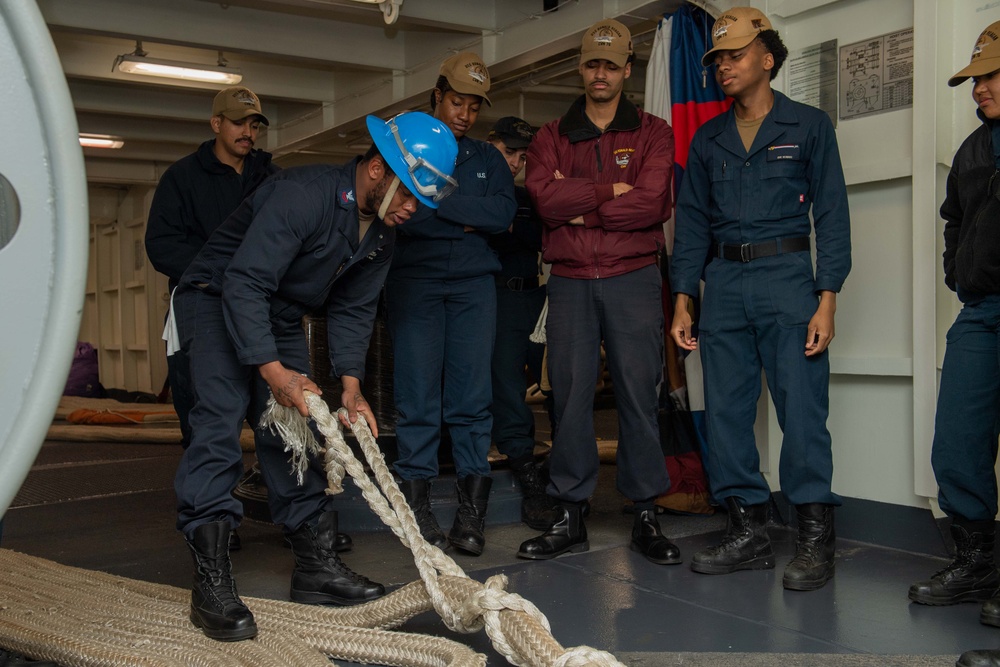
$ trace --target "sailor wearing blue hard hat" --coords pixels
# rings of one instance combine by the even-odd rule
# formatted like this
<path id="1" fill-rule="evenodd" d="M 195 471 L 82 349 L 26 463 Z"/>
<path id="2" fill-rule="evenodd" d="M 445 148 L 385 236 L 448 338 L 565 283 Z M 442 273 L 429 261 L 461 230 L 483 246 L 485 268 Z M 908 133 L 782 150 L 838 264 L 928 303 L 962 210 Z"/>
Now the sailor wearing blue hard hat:
<path id="1" fill-rule="evenodd" d="M 191 414 L 192 436 L 175 476 L 179 527 L 196 562 L 190 619 L 211 638 L 228 642 L 256 636 L 256 620 L 237 595 L 228 552 L 229 533 L 242 521 L 243 505 L 231 495 L 243 470 L 239 435 L 244 417 L 256 428 L 256 452 L 268 490 L 268 504 L 273 521 L 283 527 L 295 559 L 289 598 L 300 603 L 350 605 L 383 596 L 385 587 L 351 571 L 334 550 L 338 523 L 321 465 L 309 466 L 300 484 L 290 472 L 281 437 L 257 426 L 269 395 L 307 415 L 303 392 L 323 393 L 310 377 L 309 347 L 301 324 L 303 316 L 325 310 L 332 372 L 344 386 L 340 401 L 352 422 L 362 413 L 377 437 L 379 427 L 361 391 L 367 350 L 380 292 L 388 271 L 398 225 L 406 223 L 421 203 L 434 208 L 455 188 L 456 139 L 443 123 L 421 112 L 410 112 L 386 121 L 367 119 L 375 143 L 366 155 L 343 165 L 312 165 L 282 170 L 266 181 L 217 229 L 182 277 L 174 300 L 180 344 L 190 358 L 196 402 Z M 336 396 L 326 398 L 336 408 Z"/>

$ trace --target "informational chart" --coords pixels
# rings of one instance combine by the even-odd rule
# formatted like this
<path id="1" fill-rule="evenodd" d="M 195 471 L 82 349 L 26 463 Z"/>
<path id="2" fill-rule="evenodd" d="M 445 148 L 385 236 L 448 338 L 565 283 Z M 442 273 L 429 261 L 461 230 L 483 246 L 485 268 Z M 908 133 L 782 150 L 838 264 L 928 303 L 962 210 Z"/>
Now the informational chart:
<path id="1" fill-rule="evenodd" d="M 840 87 L 839 102 L 839 119 L 848 120 L 867 115 L 912 107 L 913 97 L 913 29 L 909 28 L 840 47 L 839 70 Z"/>
<path id="2" fill-rule="evenodd" d="M 788 58 L 788 85 L 789 97 L 794 100 L 826 111 L 835 127 L 837 123 L 838 94 L 838 63 L 837 40 L 830 40 L 798 50 L 791 51 Z"/>

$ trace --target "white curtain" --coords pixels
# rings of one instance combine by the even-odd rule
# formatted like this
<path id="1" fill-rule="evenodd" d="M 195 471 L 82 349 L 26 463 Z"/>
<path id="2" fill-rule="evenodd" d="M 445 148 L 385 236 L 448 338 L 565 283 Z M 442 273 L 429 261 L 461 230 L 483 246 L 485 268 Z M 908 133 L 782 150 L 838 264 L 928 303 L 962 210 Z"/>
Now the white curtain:
<path id="1" fill-rule="evenodd" d="M 646 72 L 644 110 L 671 122 L 671 104 L 669 80 L 669 63 L 672 17 L 664 17 L 659 22 Z"/>

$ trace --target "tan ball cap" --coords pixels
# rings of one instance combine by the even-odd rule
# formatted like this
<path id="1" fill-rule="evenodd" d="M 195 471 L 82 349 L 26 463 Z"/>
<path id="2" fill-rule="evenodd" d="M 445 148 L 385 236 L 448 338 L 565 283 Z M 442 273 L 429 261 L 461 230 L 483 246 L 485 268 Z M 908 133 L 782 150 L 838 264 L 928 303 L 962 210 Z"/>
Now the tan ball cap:
<path id="1" fill-rule="evenodd" d="M 212 112 L 213 116 L 222 115 L 233 121 L 238 121 L 254 115 L 259 116 L 263 125 L 268 126 L 269 122 L 262 112 L 259 97 L 246 87 L 230 87 L 219 92 L 214 99 Z"/>
<path id="2" fill-rule="evenodd" d="M 490 90 L 490 76 L 487 68 L 479 55 L 473 52 L 461 52 L 445 60 L 440 69 L 439 74 L 445 77 L 453 90 L 458 93 L 477 95 L 483 98 L 487 105 L 493 106 L 486 93 Z"/>
<path id="3" fill-rule="evenodd" d="M 633 48 L 630 31 L 621 23 L 612 19 L 606 19 L 596 23 L 585 31 L 581 45 L 581 62 L 586 62 L 592 60 L 606 60 L 624 68 L 633 52 Z"/>
<path id="4" fill-rule="evenodd" d="M 991 24 L 981 33 L 976 42 L 968 65 L 948 79 L 948 85 L 953 87 L 960 84 L 970 77 L 978 77 L 1000 70 L 1000 23 L 1000 21 Z"/>
<path id="5" fill-rule="evenodd" d="M 706 52 L 702 58 L 703 67 L 712 64 L 716 52 L 724 50 L 734 50 L 743 48 L 751 43 L 760 32 L 773 29 L 768 17 L 754 7 L 733 7 L 725 12 L 715 22 L 712 29 L 713 48 Z"/>

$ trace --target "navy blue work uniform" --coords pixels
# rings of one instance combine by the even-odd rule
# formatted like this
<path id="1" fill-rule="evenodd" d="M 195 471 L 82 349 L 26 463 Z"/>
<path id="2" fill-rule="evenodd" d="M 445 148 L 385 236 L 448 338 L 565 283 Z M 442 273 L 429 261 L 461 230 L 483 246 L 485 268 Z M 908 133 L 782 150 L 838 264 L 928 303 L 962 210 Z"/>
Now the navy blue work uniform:
<path id="1" fill-rule="evenodd" d="M 940 507 L 948 516 L 971 522 L 993 522 L 997 512 L 997 483 L 994 469 L 1000 433 L 1000 264 L 1000 234 L 995 223 L 1000 216 L 1000 177 L 1000 123 L 976 111 L 983 124 L 968 137 L 956 153 L 947 181 L 946 198 L 939 211 L 944 221 L 944 269 L 946 285 L 957 293 L 963 307 L 948 333 L 939 389 L 932 454 L 932 465 L 939 488 Z"/>
<path id="2" fill-rule="evenodd" d="M 257 149 L 251 150 L 244 159 L 242 173 L 219 161 L 214 152 L 215 138 L 202 143 L 196 151 L 171 165 L 160 179 L 152 200 L 145 235 L 146 253 L 155 269 L 168 277 L 171 293 L 179 283 L 180 278 L 211 235 L 239 205 L 247 195 L 254 191 L 267 177 L 280 169 L 271 162 L 271 154 Z M 182 349 L 167 357 L 168 377 L 173 403 L 179 418 L 184 446 L 190 441 L 189 414 L 194 402 L 188 359 Z"/>
<path id="3" fill-rule="evenodd" d="M 189 538 L 198 525 L 228 519 L 235 528 L 242 517 L 242 505 L 231 494 L 244 470 L 239 438 L 244 414 L 255 429 L 256 453 L 269 491 L 268 500 L 273 520 L 291 533 L 328 507 L 325 476 L 320 465 L 311 466 L 301 487 L 291 473 L 281 437 L 258 425 L 270 391 L 256 367 L 277 360 L 292 371 L 309 372 L 309 353 L 302 322 L 303 316 L 323 308 L 327 316 L 332 375 L 364 378 L 365 358 L 381 286 L 387 273 L 395 234 L 377 218 L 361 240 L 355 196 L 356 160 L 346 165 L 298 167 L 277 173 L 244 202 L 213 235 L 185 273 L 174 301 L 181 343 L 190 358 L 196 402 L 191 414 L 192 438 L 177 470 L 178 528 Z"/>
<path id="4" fill-rule="evenodd" d="M 399 414 L 396 429 L 399 457 L 393 466 L 403 480 L 426 480 L 437 476 L 442 421 L 449 429 L 458 477 L 489 475 L 488 455 L 492 427 L 490 370 L 496 320 L 496 292 L 493 274 L 501 268 L 495 252 L 488 246 L 487 235 L 507 230 L 516 211 L 513 178 L 501 153 L 493 145 L 465 137 L 458 141 L 459 150 L 454 176 L 459 185 L 453 194 L 439 202 L 436 211 L 420 204 L 415 215 L 398 231 L 397 244 L 386 286 L 387 319 L 394 349 L 394 399 Z"/>
<path id="5" fill-rule="evenodd" d="M 706 122 L 694 135 L 678 200 L 671 282 L 674 292 L 696 296 L 703 271 L 705 288 L 697 339 L 704 368 L 708 442 L 706 469 L 715 499 L 734 497 L 744 506 L 768 502 L 771 491 L 759 471 L 759 458 L 753 433 L 763 366 L 783 437 L 779 472 L 782 491 L 794 506 L 808 503 L 841 504 L 831 488 L 833 466 L 830 435 L 827 429 L 829 374 L 828 350 L 814 357 L 804 356 L 808 324 L 818 308 L 818 291 L 839 292 L 851 268 L 849 211 L 846 190 L 834 129 L 826 113 L 793 101 L 774 90 L 774 105 L 763 121 L 748 153 L 738 133 L 734 108 Z M 810 206 L 815 226 L 816 263 L 815 272 L 806 240 L 811 233 Z M 719 243 L 726 246 L 719 257 Z"/>
<path id="6" fill-rule="evenodd" d="M 544 345 L 529 341 L 545 302 L 545 286 L 539 284 L 539 253 L 541 249 L 542 223 L 535 212 L 526 189 L 521 186 L 514 186 L 518 208 L 510 230 L 489 237 L 490 245 L 497 252 L 502 270 L 495 276 L 497 305 L 496 336 L 492 365 L 493 417 L 493 440 L 499 452 L 507 457 L 515 468 L 532 460 L 534 448 L 534 416 L 525 401 L 526 391 L 525 366 L 540 383 Z"/>

